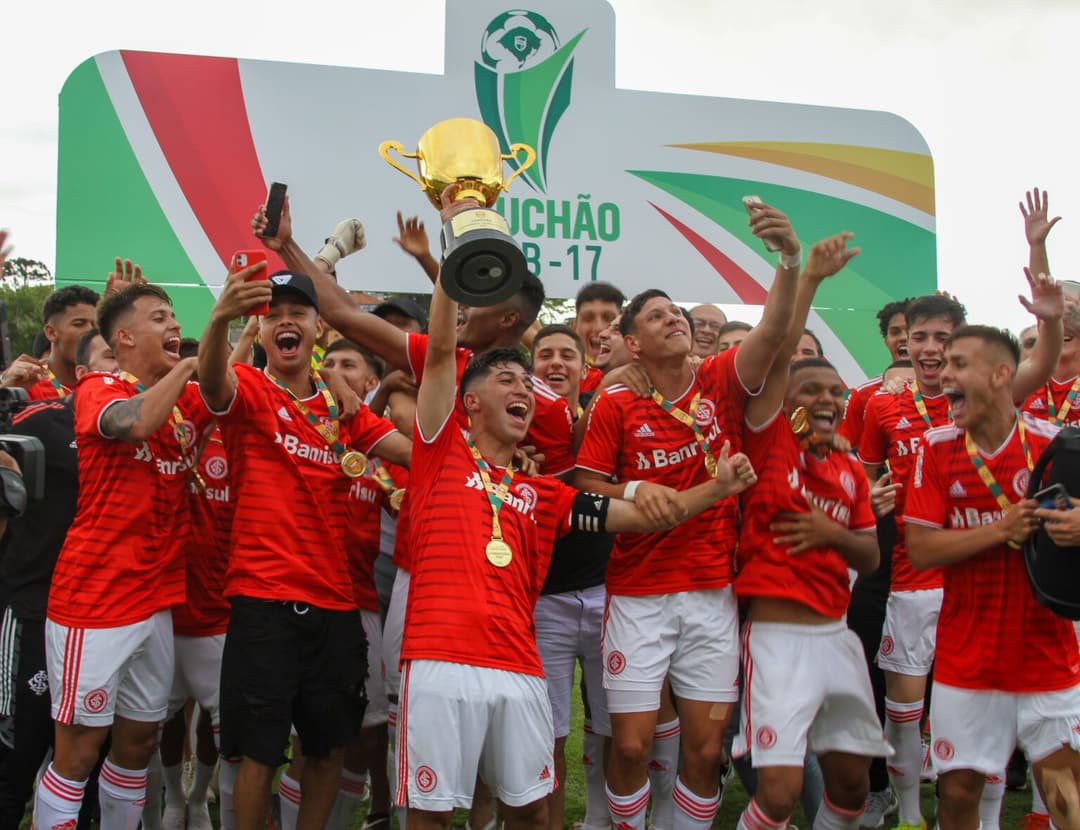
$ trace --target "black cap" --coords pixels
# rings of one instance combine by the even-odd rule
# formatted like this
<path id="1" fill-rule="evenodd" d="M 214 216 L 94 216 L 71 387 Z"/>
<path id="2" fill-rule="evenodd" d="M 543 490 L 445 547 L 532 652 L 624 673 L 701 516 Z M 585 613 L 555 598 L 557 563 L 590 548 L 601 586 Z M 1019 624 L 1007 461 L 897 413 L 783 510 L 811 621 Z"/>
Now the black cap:
<path id="1" fill-rule="evenodd" d="M 376 307 L 372 313 L 382 318 L 389 312 L 397 312 L 407 317 L 418 321 L 422 329 L 427 329 L 427 317 L 422 308 L 415 302 L 406 298 L 393 298 Z"/>
<path id="2" fill-rule="evenodd" d="M 319 307 L 316 289 L 310 277 L 302 273 L 283 270 L 273 273 L 269 278 L 272 288 L 272 298 L 277 298 L 289 294 L 298 295 L 318 311 Z"/>

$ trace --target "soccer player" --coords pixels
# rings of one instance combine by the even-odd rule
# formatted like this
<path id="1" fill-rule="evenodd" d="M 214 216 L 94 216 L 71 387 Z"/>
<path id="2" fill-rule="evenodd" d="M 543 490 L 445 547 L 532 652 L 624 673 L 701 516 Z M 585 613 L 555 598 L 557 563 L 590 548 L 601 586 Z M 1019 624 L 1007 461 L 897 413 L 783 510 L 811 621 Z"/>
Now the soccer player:
<path id="1" fill-rule="evenodd" d="M 88 775 L 111 728 L 111 747 L 99 778 L 103 829 L 134 827 L 145 795 L 146 768 L 155 745 L 158 725 L 166 713 L 173 668 L 173 645 L 170 607 L 185 601 L 184 572 L 181 553 L 188 528 L 185 491 L 192 474 L 195 450 L 210 420 L 194 383 L 188 383 L 196 362 L 179 357 L 180 328 L 166 293 L 156 285 L 136 284 L 106 298 L 97 309 L 101 334 L 113 350 L 121 374 L 91 373 L 80 378 L 75 396 L 75 423 L 80 487 L 77 512 L 58 559 L 50 588 L 46 627 L 46 644 L 55 734 L 55 755 L 36 792 L 34 826 L 50 828 L 76 822 Z"/>
<path id="2" fill-rule="evenodd" d="M 220 423 L 236 496 L 225 594 L 232 604 L 222 663 L 221 702 L 221 754 L 242 757 L 233 793 L 237 827 L 243 830 L 261 825 L 273 775 L 294 724 L 303 744 L 305 760 L 298 828 L 323 828 L 337 795 L 344 748 L 358 737 L 364 706 L 365 640 L 352 589 L 344 543 L 344 514 L 351 481 L 363 472 L 363 452 L 407 465 L 411 444 L 388 423 L 363 407 L 350 421 L 339 420 L 337 405 L 318 372 L 311 370 L 311 354 L 321 328 L 316 291 L 307 275 L 285 271 L 271 275 L 269 280 L 244 281 L 259 265 L 228 275 L 199 346 L 199 375 L 203 398 Z M 260 342 L 268 358 L 265 372 L 240 363 L 229 368 L 228 323 L 263 302 L 270 302 L 269 313 L 261 318 Z"/>
<path id="3" fill-rule="evenodd" d="M 75 514 L 78 490 L 73 399 L 69 396 L 58 400 L 42 401 L 19 412 L 12 418 L 12 432 L 37 437 L 45 448 L 46 471 L 44 500 L 30 500 L 23 516 L 12 519 L 0 562 L 0 592 L 5 598 L 0 628 L 9 633 L 0 652 L 0 687 L 7 691 L 0 697 L 0 718 L 3 722 L 4 741 L 0 745 L 0 827 L 19 827 L 40 766 L 50 748 L 54 728 L 50 713 L 48 678 L 45 643 L 45 616 L 50 579 L 65 536 Z M 117 367 L 110 349 L 95 327 L 81 337 L 76 349 L 76 377 L 92 372 L 113 372 Z"/>
<path id="4" fill-rule="evenodd" d="M 626 298 L 620 289 L 608 282 L 594 282 L 583 286 L 578 292 L 575 298 L 575 317 L 571 326 L 581 338 L 585 348 L 586 371 L 579 390 L 586 393 L 595 391 L 603 376 L 603 372 L 597 365 L 601 347 L 600 335 L 620 313 Z"/>
<path id="5" fill-rule="evenodd" d="M 739 572 L 734 585 L 739 598 L 750 602 L 744 631 L 744 712 L 733 754 L 750 752 L 758 780 L 754 796 L 738 823 L 745 830 L 784 830 L 802 786 L 802 768 L 807 749 L 816 754 L 824 775 L 825 795 L 814 822 L 814 828 L 858 828 L 868 790 L 870 758 L 887 752 L 873 700 L 868 673 L 858 640 L 843 622 L 849 598 L 849 567 L 863 574 L 875 571 L 879 559 L 866 479 L 854 457 L 831 449 L 847 391 L 834 367 L 818 356 L 787 364 L 817 287 L 860 252 L 846 247 L 851 234 L 840 234 L 813 245 L 801 276 L 794 324 L 761 393 L 747 402 L 744 447 L 761 474 L 761 485 L 743 501 Z"/>
<path id="6" fill-rule="evenodd" d="M 741 344 L 753 327 L 747 323 L 735 320 L 737 321 L 729 321 L 722 326 L 718 332 L 717 353 L 722 353 Z"/>
<path id="7" fill-rule="evenodd" d="M 1014 387 L 1020 350 L 1010 334 L 986 326 L 964 326 L 953 331 L 946 348 L 942 384 L 955 423 L 927 431 L 920 446 L 904 513 L 908 555 L 915 568 L 939 567 L 944 575 L 944 596 L 938 630 L 931 713 L 932 759 L 939 778 L 938 826 L 945 830 L 973 830 L 979 825 L 978 804 L 986 774 L 1000 774 L 1017 743 L 1032 761 L 1033 775 L 1057 827 L 1080 827 L 1080 731 L 1080 654 L 1072 624 L 1037 603 L 1029 587 L 1020 547 L 1036 526 L 1035 501 L 1024 498 L 1031 468 L 1058 428 L 1016 412 Z"/>
<path id="8" fill-rule="evenodd" d="M 738 692 L 738 613 L 731 587 L 737 505 L 729 499 L 669 533 L 617 537 L 607 568 L 608 606 L 604 631 L 605 685 L 613 731 L 607 786 L 613 820 L 626 830 L 642 829 L 650 794 L 647 769 L 664 679 L 669 677 L 681 724 L 681 771 L 674 789 L 675 812 L 670 830 L 707 827 L 718 809 L 722 737 Z M 627 346 L 651 380 L 651 395 L 642 399 L 621 384 L 608 387 L 594 401 L 577 463 L 576 487 L 617 498 L 628 498 L 652 516 L 664 508 L 673 491 L 710 478 L 716 445 L 724 439 L 739 442 L 746 399 L 759 391 L 789 329 L 801 256 L 798 239 L 783 212 L 767 206 L 751 214 L 754 235 L 777 240 L 783 249 L 762 320 L 738 348 L 705 359 L 695 372 L 687 358 L 691 350 L 691 328 L 681 309 L 657 288 L 637 294 L 624 311 L 619 324 Z"/>
<path id="9" fill-rule="evenodd" d="M 528 366 L 516 349 L 496 349 L 473 359 L 457 384 L 454 323 L 457 305 L 436 285 L 432 304 L 429 339 L 418 401 L 410 497 L 413 502 L 413 570 L 402 651 L 404 666 L 401 720 L 406 742 L 398 757 L 398 788 L 408 790 L 409 828 L 448 827 L 454 806 L 468 807 L 478 770 L 501 803 L 508 828 L 544 827 L 547 817 L 545 797 L 553 787 L 551 713 L 536 647 L 533 610 L 548 564 L 554 539 L 574 527 L 600 532 L 645 530 L 692 515 L 724 494 L 743 488 L 752 477 L 744 458 L 721 452 L 717 475 L 686 493 L 674 495 L 653 515 L 617 500 L 578 493 L 551 477 L 522 476 L 512 464 L 515 445 L 525 437 L 535 406 Z M 458 399 L 471 419 L 466 431 L 453 416 Z"/>
<path id="10" fill-rule="evenodd" d="M 718 335 L 720 330 L 728 321 L 723 311 L 710 304 L 701 304 L 690 309 L 689 313 L 693 327 L 693 346 L 692 353 L 696 356 L 702 358 L 719 353 L 719 342 Z"/>

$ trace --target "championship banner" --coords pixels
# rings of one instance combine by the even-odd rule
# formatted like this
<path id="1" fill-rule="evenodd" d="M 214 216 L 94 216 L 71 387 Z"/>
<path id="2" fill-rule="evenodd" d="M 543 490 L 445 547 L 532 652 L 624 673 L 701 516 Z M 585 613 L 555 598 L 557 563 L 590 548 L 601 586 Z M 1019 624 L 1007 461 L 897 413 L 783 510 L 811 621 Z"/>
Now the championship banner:
<path id="1" fill-rule="evenodd" d="M 615 13 L 605 0 L 537 0 L 524 10 L 488 0 L 448 0 L 444 75 L 127 51 L 107 52 L 87 60 L 70 75 L 60 95 L 56 282 L 101 285 L 117 254 L 139 262 L 150 279 L 168 288 L 187 334 L 200 334 L 233 252 L 253 246 L 249 221 L 272 180 L 288 183 L 296 239 L 312 255 L 339 220 L 355 216 L 365 223 L 368 248 L 340 262 L 339 276 L 345 287 L 370 291 L 430 292 L 430 282 L 394 243 L 397 209 L 425 220 L 434 249 L 438 246 L 439 217 L 421 190 L 380 159 L 378 147 L 390 138 L 415 151 L 419 137 L 436 122 L 459 117 L 482 120 L 494 131 L 505 154 L 517 142 L 535 148 L 536 158 L 494 205 L 551 297 L 571 297 L 590 280 L 612 281 L 629 294 L 660 286 L 677 301 L 763 304 L 777 259 L 750 232 L 742 197 L 753 194 L 787 212 L 805 245 L 842 230 L 853 231 L 864 253 L 819 290 L 809 324 L 822 339 L 826 353 L 850 384 L 881 371 L 887 359 L 873 314 L 887 301 L 935 291 L 936 283 L 933 166 L 926 143 L 912 125 L 889 113 L 617 89 L 614 82 Z"/>

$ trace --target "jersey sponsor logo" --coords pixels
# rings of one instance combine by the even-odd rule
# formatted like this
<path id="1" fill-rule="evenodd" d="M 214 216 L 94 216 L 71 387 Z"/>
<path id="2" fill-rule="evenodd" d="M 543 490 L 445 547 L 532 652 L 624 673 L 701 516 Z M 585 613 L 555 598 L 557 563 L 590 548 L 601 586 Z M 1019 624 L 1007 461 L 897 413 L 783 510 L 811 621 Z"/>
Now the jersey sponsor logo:
<path id="1" fill-rule="evenodd" d="M 800 482 L 799 472 L 796 468 L 792 468 L 787 477 L 789 486 L 793 490 L 800 491 L 804 498 L 811 504 L 817 507 L 839 523 L 848 526 L 850 519 L 850 506 L 837 499 L 819 497 L 808 490 L 806 486 Z M 845 471 L 840 475 L 840 482 L 850 498 L 854 499 L 855 482 L 852 476 Z M 847 482 L 843 481 L 846 476 Z"/>
<path id="2" fill-rule="evenodd" d="M 103 383 L 106 385 L 111 385 L 115 383 L 115 379 L 107 376 L 102 378 Z"/>
<path id="3" fill-rule="evenodd" d="M 302 442 L 298 436 L 291 434 L 283 435 L 279 432 L 275 432 L 275 443 L 282 445 L 286 452 L 298 458 L 329 466 L 337 466 L 338 462 L 335 455 L 327 445 L 318 446 Z"/>
<path id="4" fill-rule="evenodd" d="M 906 417 L 902 416 L 896 424 L 895 429 L 905 429 L 910 428 L 911 424 Z"/>
<path id="5" fill-rule="evenodd" d="M 357 480 L 350 485 L 349 496 L 352 499 L 372 504 L 376 503 L 378 494 L 376 489 L 361 480 Z"/>
<path id="6" fill-rule="evenodd" d="M 135 460 L 149 463 L 153 461 L 153 455 L 150 449 L 148 442 L 144 441 L 139 448 L 136 449 L 134 457 Z"/>
<path id="7" fill-rule="evenodd" d="M 935 756 L 941 760 L 947 762 L 953 758 L 955 753 L 954 746 L 947 739 L 936 739 L 933 744 L 933 751 Z"/>
<path id="8" fill-rule="evenodd" d="M 226 504 L 230 502 L 230 487 L 227 485 L 223 487 L 207 487 L 203 495 L 207 501 Z"/>
<path id="9" fill-rule="evenodd" d="M 684 461 L 697 458 L 700 454 L 700 449 L 697 441 L 693 440 L 675 449 L 657 448 L 648 453 L 637 451 L 637 470 L 659 469 L 678 464 Z M 722 431 L 720 424 L 714 421 L 706 437 L 710 444 L 714 443 Z"/>
<path id="10" fill-rule="evenodd" d="M 1012 485 L 1016 495 L 1022 498 L 1025 497 L 1030 480 L 1030 471 L 1025 467 L 1017 471 L 1012 480 Z"/>
<path id="11" fill-rule="evenodd" d="M 1038 397 L 1033 399 L 1028 406 L 1029 409 L 1034 410 L 1045 410 L 1046 406 L 1042 397 Z"/>
<path id="12" fill-rule="evenodd" d="M 853 500 L 855 498 L 856 488 L 856 483 L 854 478 L 848 471 L 842 471 L 839 477 L 839 481 L 841 486 L 848 498 Z"/>
<path id="13" fill-rule="evenodd" d="M 431 792 L 436 788 L 438 779 L 434 770 L 426 764 L 417 769 L 415 776 L 416 785 L 419 791 L 426 794 Z"/>
<path id="14" fill-rule="evenodd" d="M 618 675 L 622 673 L 626 666 L 626 661 L 624 656 L 619 650 L 614 650 L 607 656 L 607 668 L 609 673 L 613 675 Z"/>
<path id="15" fill-rule="evenodd" d="M 519 483 L 507 493 L 504 504 L 511 506 L 519 513 L 535 520 L 533 513 L 538 503 L 538 493 L 532 486 L 526 483 Z M 465 487 L 485 492 L 485 487 L 478 471 L 473 471 L 465 480 Z"/>
<path id="16" fill-rule="evenodd" d="M 647 422 L 643 422 L 634 433 L 636 438 L 648 438 L 655 437 L 655 433 Z"/>
<path id="17" fill-rule="evenodd" d="M 85 710 L 91 714 L 96 714 L 102 712 L 105 708 L 109 699 L 108 692 L 103 688 L 98 688 L 88 692 L 85 696 L 83 701 Z"/>
<path id="18" fill-rule="evenodd" d="M 28 681 L 28 687 L 36 696 L 40 696 L 48 692 L 49 688 L 47 671 L 43 670 L 38 670 Z"/>
<path id="19" fill-rule="evenodd" d="M 205 469 L 207 477 L 218 480 L 224 479 L 228 474 L 228 464 L 226 459 L 221 456 L 213 456 L 208 458 L 205 465 Z"/>
<path id="20" fill-rule="evenodd" d="M 962 510 L 958 507 L 954 507 L 950 516 L 949 528 L 970 529 L 990 524 L 1002 518 L 1003 514 L 1002 510 L 990 511 L 980 511 L 975 508 L 966 508 Z"/>
<path id="21" fill-rule="evenodd" d="M 912 436 L 908 438 L 898 438 L 895 443 L 897 456 L 901 457 L 917 453 L 920 445 L 920 440 L 921 436 Z"/>
<path id="22" fill-rule="evenodd" d="M 292 418 L 286 407 L 282 406 L 277 412 L 277 415 L 282 419 L 286 421 L 291 422 Z"/>
<path id="23" fill-rule="evenodd" d="M 770 749 L 776 744 L 777 738 L 777 733 L 771 726 L 760 726 L 756 732 L 755 738 L 757 746 L 762 749 Z"/>
<path id="24" fill-rule="evenodd" d="M 881 655 L 887 657 L 893 653 L 895 646 L 893 638 L 888 635 L 882 637 L 880 648 Z"/>
<path id="25" fill-rule="evenodd" d="M 950 497 L 955 498 L 963 498 L 967 497 L 967 493 L 961 482 L 958 480 L 954 480 L 950 486 L 948 492 Z"/>

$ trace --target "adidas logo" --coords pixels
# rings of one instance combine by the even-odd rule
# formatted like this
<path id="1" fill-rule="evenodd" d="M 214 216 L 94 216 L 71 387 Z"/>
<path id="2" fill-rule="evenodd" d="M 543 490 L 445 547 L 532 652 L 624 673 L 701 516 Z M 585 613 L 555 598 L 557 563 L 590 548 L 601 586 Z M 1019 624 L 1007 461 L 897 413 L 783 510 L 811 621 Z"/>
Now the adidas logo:
<path id="1" fill-rule="evenodd" d="M 637 438 L 648 438 L 655 437 L 655 434 L 647 422 L 641 425 L 634 433 Z"/>
<path id="2" fill-rule="evenodd" d="M 545 766 L 539 775 L 538 780 L 542 781 L 547 780 L 551 778 L 551 773 L 549 768 L 546 764 Z"/>
<path id="3" fill-rule="evenodd" d="M 1042 398 L 1036 398 L 1029 403 L 1029 408 L 1033 410 L 1046 408 L 1045 404 Z"/>
<path id="4" fill-rule="evenodd" d="M 949 491 L 949 495 L 954 498 L 962 498 L 967 496 L 966 490 L 958 480 L 954 480 L 950 486 Z"/>
<path id="5" fill-rule="evenodd" d="M 910 428 L 911 424 L 906 417 L 901 417 L 897 423 L 896 426 L 897 429 L 903 429 Z"/>
<path id="6" fill-rule="evenodd" d="M 286 407 L 282 406 L 277 412 L 278 416 L 287 421 L 292 421 L 291 415 L 289 413 Z"/>

